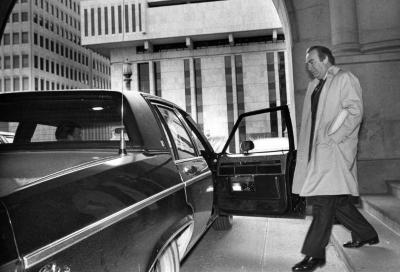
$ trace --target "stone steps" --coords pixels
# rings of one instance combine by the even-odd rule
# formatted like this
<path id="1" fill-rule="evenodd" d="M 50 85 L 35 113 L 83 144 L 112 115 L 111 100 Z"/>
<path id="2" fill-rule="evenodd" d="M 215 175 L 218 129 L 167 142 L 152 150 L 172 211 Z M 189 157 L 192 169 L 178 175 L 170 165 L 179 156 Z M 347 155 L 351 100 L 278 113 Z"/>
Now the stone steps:
<path id="1" fill-rule="evenodd" d="M 400 271 L 400 181 L 387 181 L 388 193 L 376 195 L 365 195 L 361 197 L 361 211 L 366 218 L 375 228 L 379 235 L 380 243 L 373 246 L 364 246 L 358 249 L 347 249 L 342 247 L 342 244 L 352 239 L 349 231 L 340 225 L 335 225 L 332 232 L 331 242 L 335 247 L 338 254 L 344 262 L 348 271 L 375 271 L 396 272 Z"/>

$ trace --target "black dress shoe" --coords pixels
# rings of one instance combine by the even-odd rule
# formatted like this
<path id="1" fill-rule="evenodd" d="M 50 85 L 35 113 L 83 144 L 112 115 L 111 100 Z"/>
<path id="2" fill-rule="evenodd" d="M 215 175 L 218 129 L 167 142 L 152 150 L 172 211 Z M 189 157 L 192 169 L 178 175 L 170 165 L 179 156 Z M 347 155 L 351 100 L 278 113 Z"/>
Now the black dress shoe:
<path id="1" fill-rule="evenodd" d="M 316 258 L 308 256 L 306 256 L 303 260 L 292 267 L 292 271 L 314 271 L 316 268 L 324 266 L 326 262 L 325 258 Z"/>
<path id="2" fill-rule="evenodd" d="M 379 239 L 377 235 L 376 237 L 367 240 L 361 241 L 350 241 L 342 245 L 345 247 L 348 248 L 357 248 L 361 247 L 366 244 L 372 245 L 377 244 L 379 243 Z"/>

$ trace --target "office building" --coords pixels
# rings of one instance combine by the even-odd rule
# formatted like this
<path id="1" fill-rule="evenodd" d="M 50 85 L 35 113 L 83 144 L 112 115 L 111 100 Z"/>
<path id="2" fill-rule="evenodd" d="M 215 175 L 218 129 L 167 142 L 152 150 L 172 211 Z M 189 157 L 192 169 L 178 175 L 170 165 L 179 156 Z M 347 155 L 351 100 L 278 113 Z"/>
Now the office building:
<path id="1" fill-rule="evenodd" d="M 190 113 L 201 127 L 206 135 L 215 138 L 226 139 L 240 113 L 263 108 L 289 104 L 292 99 L 288 85 L 289 80 L 287 47 L 281 23 L 272 1 L 258 0 L 220 0 L 216 1 L 180 0 L 167 1 L 161 0 L 106 0 L 101 2 L 90 0 L 82 0 L 81 5 L 82 43 L 111 58 L 111 85 L 113 89 L 123 89 L 123 64 L 129 64 L 132 68 L 132 80 L 131 89 L 157 95 L 174 102 Z M 271 116 L 270 135 L 283 136 L 284 131 L 280 126 L 279 116 Z M 260 137 L 256 130 L 250 123 L 246 125 L 247 130 L 254 130 L 253 137 Z M 237 138 L 236 147 L 239 143 Z"/>
<path id="2" fill-rule="evenodd" d="M 109 59 L 81 45 L 80 12 L 80 2 L 72 0 L 19 0 L 15 5 L 5 29 L 0 48 L 0 92 L 23 91 L 33 90 L 37 91 L 91 88 L 99 88 L 106 89 L 110 88 L 110 64 Z"/>

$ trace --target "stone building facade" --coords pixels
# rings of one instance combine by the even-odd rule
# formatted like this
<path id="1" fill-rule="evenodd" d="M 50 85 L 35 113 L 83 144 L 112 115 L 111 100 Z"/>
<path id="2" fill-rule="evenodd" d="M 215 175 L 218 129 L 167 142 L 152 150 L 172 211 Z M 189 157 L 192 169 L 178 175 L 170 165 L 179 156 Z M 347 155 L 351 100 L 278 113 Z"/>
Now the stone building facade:
<path id="1" fill-rule="evenodd" d="M 358 173 L 361 193 L 384 193 L 387 189 L 385 181 L 400 179 L 399 165 L 400 161 L 400 92 L 400 22 L 399 18 L 400 8 L 400 1 L 394 0 L 310 0 L 306 1 L 288 0 L 273 0 L 282 22 L 287 42 L 292 49 L 289 57 L 292 61 L 293 65 L 292 69 L 293 73 L 295 102 L 296 106 L 297 125 L 299 128 L 303 102 L 308 80 L 304 65 L 306 49 L 311 45 L 320 44 L 332 48 L 338 65 L 345 69 L 352 71 L 359 79 L 363 89 L 364 107 L 364 118 L 360 133 L 358 161 Z"/>

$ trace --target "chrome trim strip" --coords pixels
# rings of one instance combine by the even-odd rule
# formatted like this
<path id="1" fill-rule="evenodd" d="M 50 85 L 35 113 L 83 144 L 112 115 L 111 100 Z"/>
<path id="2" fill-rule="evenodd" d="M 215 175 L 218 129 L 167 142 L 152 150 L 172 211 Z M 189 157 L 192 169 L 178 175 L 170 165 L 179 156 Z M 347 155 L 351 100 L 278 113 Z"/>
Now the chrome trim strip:
<path id="1" fill-rule="evenodd" d="M 107 217 L 89 225 L 69 235 L 59 239 L 35 251 L 24 256 L 23 258 L 25 269 L 27 269 L 56 254 L 63 250 L 72 246 L 86 238 L 120 221 L 144 208 L 153 204 L 161 199 L 174 193 L 184 188 L 184 183 L 180 183 L 130 206 Z"/>
<path id="2" fill-rule="evenodd" d="M 114 156 L 105 157 L 101 159 L 93 161 L 87 162 L 58 171 L 45 176 L 39 178 L 35 181 L 19 188 L 13 191 L 13 193 L 17 192 L 36 185 L 47 181 L 51 179 L 57 178 L 68 174 L 82 170 L 104 164 L 106 162 L 116 160 L 123 158 L 125 158 L 118 155 L 112 155 Z"/>

